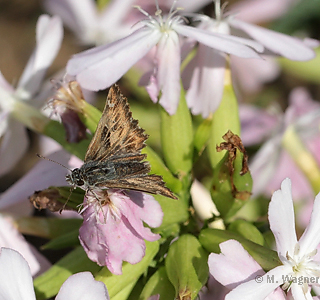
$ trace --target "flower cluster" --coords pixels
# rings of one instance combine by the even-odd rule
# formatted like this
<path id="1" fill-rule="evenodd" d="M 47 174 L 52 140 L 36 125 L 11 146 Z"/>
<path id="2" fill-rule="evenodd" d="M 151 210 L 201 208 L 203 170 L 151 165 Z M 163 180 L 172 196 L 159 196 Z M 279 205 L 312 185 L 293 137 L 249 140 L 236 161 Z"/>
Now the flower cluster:
<path id="1" fill-rule="evenodd" d="M 1 60 L 0 85 L 0 173 L 2 177 L 0 203 L 0 299 L 160 299 L 320 299 L 320 262 L 318 252 L 320 241 L 320 182 L 319 127 L 320 123 L 319 86 L 319 43 L 311 12 L 318 12 L 318 3 L 290 0 L 239 0 L 227 5 L 220 0 L 82 0 L 43 0 L 43 9 L 52 15 L 40 15 L 36 24 L 36 46 L 17 84 L 10 84 Z M 41 160 L 31 167 L 37 155 Z"/>

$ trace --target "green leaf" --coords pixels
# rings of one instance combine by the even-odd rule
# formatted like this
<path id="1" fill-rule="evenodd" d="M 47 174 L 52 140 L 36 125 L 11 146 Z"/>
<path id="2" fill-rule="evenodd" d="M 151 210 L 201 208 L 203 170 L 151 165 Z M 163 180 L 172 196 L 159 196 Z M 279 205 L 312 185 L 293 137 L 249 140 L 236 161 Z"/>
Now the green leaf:
<path id="1" fill-rule="evenodd" d="M 131 289 L 126 291 L 128 296 L 135 284 L 139 278 L 147 269 L 159 249 L 159 242 L 150 242 L 146 241 L 146 252 L 144 257 L 139 263 L 132 265 L 128 263 L 123 263 L 122 271 L 122 275 L 114 275 L 105 267 L 98 273 L 95 279 L 101 281 L 106 284 L 111 299 L 112 299 L 122 293 L 123 289 L 124 289 L 130 285 Z"/>
<path id="2" fill-rule="evenodd" d="M 50 298 L 57 294 L 61 286 L 67 278 L 73 274 L 80 272 L 87 271 L 91 272 L 94 276 L 101 268 L 97 264 L 89 260 L 87 256 L 82 247 L 78 247 L 69 253 L 55 264 L 51 268 L 41 275 L 34 280 L 34 286 L 37 300 L 41 300 Z"/>
<path id="3" fill-rule="evenodd" d="M 233 232 L 238 233 L 247 239 L 262 246 L 266 243 L 263 236 L 259 230 L 251 223 L 240 219 L 233 222 L 228 226 L 228 230 Z"/>
<path id="4" fill-rule="evenodd" d="M 266 271 L 270 270 L 282 264 L 278 257 L 277 252 L 264 247 L 246 239 L 242 236 L 236 233 L 225 230 L 213 229 L 205 229 L 200 232 L 199 240 L 202 245 L 207 251 L 216 253 L 220 253 L 219 244 L 223 242 L 231 239 L 236 240 L 241 243 L 244 248 L 259 264 L 262 268 Z"/>
<path id="5" fill-rule="evenodd" d="M 102 112 L 94 106 L 85 101 L 83 101 L 82 104 L 82 109 L 83 113 L 81 114 L 79 114 L 79 116 L 81 120 L 84 124 L 90 131 L 92 133 L 94 133 L 96 130 L 98 123 L 99 122 L 102 115 Z"/>
<path id="6" fill-rule="evenodd" d="M 175 290 L 168 278 L 165 267 L 160 267 L 151 277 L 145 285 L 140 295 L 139 300 L 147 300 L 150 296 L 159 294 L 160 295 L 160 299 L 174 299 L 175 295 Z"/>
<path id="7" fill-rule="evenodd" d="M 184 92 L 182 89 L 179 105 L 176 113 L 171 116 L 161 107 L 161 143 L 166 164 L 173 174 L 179 175 L 179 177 L 183 177 L 187 175 L 192 168 L 193 152 L 193 131 L 191 115 L 186 103 Z"/>
<path id="8" fill-rule="evenodd" d="M 188 234 L 182 236 L 170 246 L 167 257 L 166 258 L 165 265 L 168 277 L 175 289 L 177 299 L 195 299 L 197 296 L 200 290 L 206 282 L 209 274 L 208 265 L 208 254 L 202 247 L 198 240 L 193 236 Z"/>

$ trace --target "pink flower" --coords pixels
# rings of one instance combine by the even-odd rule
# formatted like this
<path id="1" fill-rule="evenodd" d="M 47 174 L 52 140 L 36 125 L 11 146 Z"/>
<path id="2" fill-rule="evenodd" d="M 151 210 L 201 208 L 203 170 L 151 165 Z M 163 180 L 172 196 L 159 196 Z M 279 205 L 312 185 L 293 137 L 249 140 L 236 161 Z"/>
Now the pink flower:
<path id="1" fill-rule="evenodd" d="M 270 203 L 268 212 L 270 227 L 275 237 L 277 252 L 282 265 L 276 267 L 265 274 L 258 273 L 257 275 L 262 275 L 259 280 L 251 276 L 246 280 L 236 287 L 232 286 L 233 290 L 226 296 L 225 300 L 238 299 L 248 300 L 252 299 L 263 300 L 282 284 L 282 290 L 290 289 L 293 299 L 311 299 L 311 294 L 310 287 L 318 285 L 320 264 L 316 255 L 320 240 L 319 229 L 320 231 L 320 193 L 316 197 L 310 222 L 298 242 L 295 229 L 294 211 L 291 190 L 291 181 L 287 178 L 281 183 L 281 189 L 276 191 L 273 195 Z M 235 266 L 243 263 L 238 257 L 231 262 Z M 222 262 L 221 266 L 225 266 L 224 271 L 228 270 L 230 276 L 236 277 L 230 273 L 230 269 Z M 239 253 L 235 248 L 228 249 L 228 253 Z M 239 273 L 245 272 L 249 267 L 244 265 Z M 219 263 L 219 259 L 215 261 Z M 220 277 L 224 277 L 223 273 Z"/>
<path id="2" fill-rule="evenodd" d="M 84 221 L 79 231 L 79 239 L 90 259 L 102 266 L 107 266 L 111 272 L 118 275 L 122 273 L 122 262 L 126 261 L 132 264 L 138 263 L 143 257 L 145 253 L 145 246 L 144 239 L 150 241 L 155 241 L 159 239 L 160 235 L 152 233 L 150 229 L 143 226 L 143 221 L 151 227 L 157 227 L 161 225 L 162 221 L 163 213 L 159 204 L 152 196 L 144 193 L 133 191 L 110 190 L 94 191 L 95 195 L 89 192 L 87 194 L 82 212 Z M 105 199 L 105 203 L 100 203 L 96 197 L 100 199 Z"/>
<path id="3" fill-rule="evenodd" d="M 28 264 L 22 255 L 12 249 L 6 248 L 1 248 L 0 261 L 0 298 L 7 300 L 34 300 L 36 299 L 33 287 L 33 283 Z M 61 287 L 56 299 L 57 300 L 88 300 L 92 299 L 99 300 L 108 300 L 110 299 L 105 285 L 101 282 L 95 280 L 90 272 L 82 272 L 73 275 L 68 278 Z"/>
<path id="4" fill-rule="evenodd" d="M 183 75 L 184 88 L 188 90 L 186 96 L 187 102 L 193 114 L 200 114 L 205 118 L 207 117 L 218 108 L 223 94 L 226 63 L 226 55 L 220 49 L 209 47 L 204 44 L 200 44 L 196 55 L 185 68 Z M 309 60 L 315 57 L 314 51 L 302 41 L 292 37 L 245 22 L 233 16 L 223 18 L 219 0 L 215 1 L 216 13 L 216 20 L 205 16 L 198 16 L 201 22 L 199 26 L 203 29 L 210 32 L 223 34 L 227 36 L 231 39 L 233 38 L 242 39 L 238 36 L 248 36 L 252 38 L 251 42 L 256 42 L 265 47 L 265 53 L 282 56 L 292 60 Z M 271 77 L 278 73 L 278 68 L 270 65 L 262 61 L 261 64 L 256 59 L 255 64 L 257 68 L 263 68 L 262 80 L 266 78 L 266 69 L 268 68 L 267 76 Z M 235 35 L 232 34 L 235 30 Z"/>
<path id="5" fill-rule="evenodd" d="M 169 114 L 174 114 L 177 108 L 180 96 L 180 63 L 181 59 L 180 50 L 180 45 L 182 37 L 188 37 L 205 45 L 226 53 L 237 55 L 241 57 L 260 58 L 255 50 L 262 51 L 263 47 L 256 42 L 223 34 L 210 32 L 197 28 L 185 25 L 185 20 L 181 16 L 177 15 L 177 11 L 170 11 L 167 16 L 162 16 L 158 6 L 157 7 L 156 17 L 153 17 L 140 9 L 149 19 L 143 20 L 139 23 L 140 27 L 130 35 L 124 38 L 104 46 L 97 47 L 76 55 L 71 58 L 67 65 L 67 71 L 70 75 L 74 75 L 82 87 L 92 90 L 98 90 L 107 88 L 119 79 L 132 66 L 156 46 L 153 71 L 148 72 L 148 84 L 147 89 L 153 101 L 157 101 L 161 90 L 161 96 L 159 103 L 166 109 Z"/>
<path id="6" fill-rule="evenodd" d="M 253 194 L 260 194 L 262 193 L 268 196 L 272 193 L 284 178 L 290 176 L 293 183 L 293 193 L 294 199 L 309 199 L 313 197 L 313 192 L 309 183 L 302 172 L 282 146 L 282 139 L 286 131 L 290 126 L 294 126 L 295 130 L 319 164 L 320 162 L 319 148 L 320 142 L 320 136 L 318 132 L 320 109 L 320 105 L 311 99 L 309 94 L 303 88 L 297 88 L 291 94 L 289 100 L 289 106 L 283 116 L 280 112 L 272 113 L 263 111 L 253 107 L 246 106 L 244 109 L 240 106 L 240 117 L 242 125 L 242 138 L 245 145 L 251 145 L 266 140 L 250 163 L 250 169 L 253 179 Z"/>
<path id="7" fill-rule="evenodd" d="M 0 71 L 0 136 L 1 140 L 0 151 L 0 176 L 11 170 L 24 154 L 28 146 L 28 139 L 24 126 L 13 118 L 13 111 L 17 114 L 26 114 L 17 108 L 19 102 L 27 102 L 34 106 L 39 107 L 48 96 L 48 90 L 39 91 L 47 69 L 51 64 L 57 54 L 61 44 L 63 35 L 62 21 L 56 16 L 51 18 L 46 15 L 41 15 L 38 20 L 36 30 L 36 37 L 37 45 L 20 79 L 16 88 L 15 88 L 8 83 Z"/>
<path id="8" fill-rule="evenodd" d="M 220 299 L 228 299 L 228 292 L 233 289 L 242 284 L 252 280 L 261 278 L 265 273 L 261 267 L 249 254 L 238 241 L 233 240 L 229 240 L 219 245 L 221 252 L 221 254 L 210 253 L 208 261 L 209 269 L 210 274 L 226 289 L 220 288 L 220 292 L 224 294 Z M 270 291 L 271 295 L 261 299 L 270 300 L 285 300 L 286 298 L 284 293 L 280 288 L 276 288 L 274 292 Z M 210 290 L 204 297 L 206 300 L 210 294 Z M 260 299 L 253 297 L 254 293 L 251 293 L 252 299 Z M 216 293 L 218 291 L 212 291 Z"/>

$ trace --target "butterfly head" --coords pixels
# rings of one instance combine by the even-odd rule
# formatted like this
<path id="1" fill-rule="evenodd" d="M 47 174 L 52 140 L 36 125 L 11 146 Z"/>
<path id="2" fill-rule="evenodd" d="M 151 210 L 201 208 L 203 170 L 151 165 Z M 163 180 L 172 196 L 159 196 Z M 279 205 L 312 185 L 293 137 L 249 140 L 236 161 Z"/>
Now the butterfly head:
<path id="1" fill-rule="evenodd" d="M 66 175 L 66 181 L 71 185 L 75 187 L 78 186 L 80 187 L 84 185 L 84 180 L 83 180 L 81 172 L 79 168 L 75 168 L 77 169 L 72 170 L 71 174 Z"/>

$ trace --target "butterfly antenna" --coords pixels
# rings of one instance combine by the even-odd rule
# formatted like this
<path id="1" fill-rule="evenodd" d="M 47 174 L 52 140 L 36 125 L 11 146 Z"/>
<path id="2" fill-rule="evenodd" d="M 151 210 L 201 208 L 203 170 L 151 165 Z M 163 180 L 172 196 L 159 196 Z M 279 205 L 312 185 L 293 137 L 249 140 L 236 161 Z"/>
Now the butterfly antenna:
<path id="1" fill-rule="evenodd" d="M 64 209 L 65 210 L 67 204 L 71 196 L 73 191 L 75 188 L 75 186 L 73 186 L 70 188 L 70 192 L 68 197 L 62 208 L 59 210 L 60 215 Z"/>
<path id="2" fill-rule="evenodd" d="M 63 167 L 71 172 L 72 172 L 72 170 L 58 162 L 43 156 L 37 153 L 36 155 L 40 158 L 53 162 Z"/>

